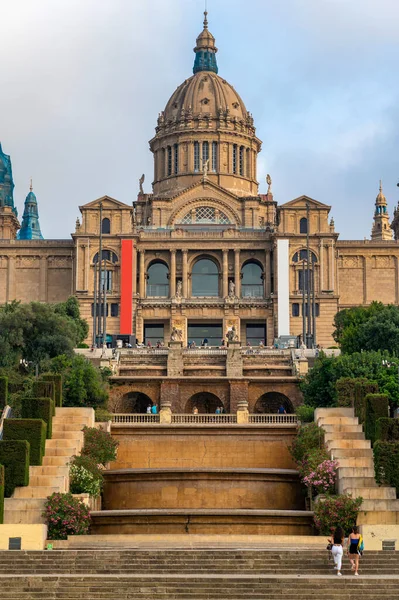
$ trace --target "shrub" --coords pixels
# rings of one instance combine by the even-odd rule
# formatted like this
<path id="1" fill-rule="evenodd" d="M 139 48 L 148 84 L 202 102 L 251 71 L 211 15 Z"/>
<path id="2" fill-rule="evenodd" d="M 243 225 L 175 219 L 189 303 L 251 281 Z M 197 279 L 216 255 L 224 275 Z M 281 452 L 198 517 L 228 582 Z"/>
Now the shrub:
<path id="1" fill-rule="evenodd" d="M 23 419 L 42 419 L 47 425 L 46 434 L 47 439 L 51 439 L 52 435 L 53 402 L 50 398 L 41 398 L 23 397 L 21 403 L 21 415 Z"/>
<path id="2" fill-rule="evenodd" d="M 112 438 L 111 434 L 96 428 L 83 427 L 84 435 L 84 445 L 81 453 L 92 458 L 96 463 L 105 464 L 116 459 L 117 449 L 119 443 Z"/>
<path id="3" fill-rule="evenodd" d="M 337 403 L 339 406 L 348 407 L 354 406 L 355 392 L 355 384 L 359 379 L 348 377 L 343 377 L 338 379 L 336 383 L 337 397 Z"/>
<path id="4" fill-rule="evenodd" d="M 40 419 L 5 419 L 3 429 L 3 438 L 5 441 L 16 440 L 25 440 L 29 442 L 30 446 L 30 465 L 41 465 L 45 450 L 46 431 L 47 429 L 46 423 Z"/>
<path id="5" fill-rule="evenodd" d="M 298 417 L 298 418 L 301 423 L 309 423 L 314 421 L 314 408 L 310 406 L 302 405 L 298 407 L 297 406 L 296 413 Z"/>
<path id="6" fill-rule="evenodd" d="M 319 494 L 333 493 L 335 490 L 335 485 L 337 474 L 338 462 L 333 460 L 324 460 L 313 470 L 309 474 L 303 478 L 303 483 L 309 488 Z"/>
<path id="7" fill-rule="evenodd" d="M 308 476 L 311 472 L 315 471 L 320 464 L 330 459 L 329 453 L 324 445 L 320 448 L 314 448 L 308 452 L 303 459 L 298 465 L 298 470 L 302 478 L 303 479 Z"/>
<path id="8" fill-rule="evenodd" d="M 389 411 L 389 402 L 387 394 L 368 394 L 365 399 L 366 401 L 366 415 L 365 432 L 366 438 L 370 440 L 373 445 L 376 439 L 376 422 L 379 418 L 387 416 Z"/>
<path id="9" fill-rule="evenodd" d="M 10 497 L 13 493 L 16 486 L 27 486 L 29 483 L 29 473 L 30 451 L 29 443 L 25 440 L 11 441 L 0 440 L 0 464 L 4 465 L 5 475 L 5 482 L 4 491 L 5 497 Z"/>
<path id="10" fill-rule="evenodd" d="M 0 410 L 1 410 L 7 405 L 8 397 L 8 378 L 4 376 L 0 377 Z"/>
<path id="11" fill-rule="evenodd" d="M 355 400 L 354 402 L 355 416 L 357 416 L 360 424 L 364 425 L 366 422 L 366 402 L 365 397 L 369 394 L 378 392 L 378 383 L 368 380 L 364 378 L 358 378 L 355 384 Z"/>
<path id="12" fill-rule="evenodd" d="M 32 389 L 32 395 L 35 397 L 44 397 L 51 398 L 55 403 L 55 387 L 53 382 L 51 381 L 38 380 L 33 382 Z"/>
<path id="13" fill-rule="evenodd" d="M 0 524 L 3 524 L 4 520 L 4 487 L 5 483 L 4 466 L 0 464 Z"/>
<path id="14" fill-rule="evenodd" d="M 399 419 L 394 419 L 387 417 L 381 417 L 376 420 L 376 428 L 375 439 L 383 441 L 399 441 Z"/>
<path id="15" fill-rule="evenodd" d="M 396 488 L 398 496 L 399 488 L 399 442 L 376 441 L 373 448 L 375 474 L 376 482 L 381 485 L 388 485 Z"/>
<path id="16" fill-rule="evenodd" d="M 75 494 L 84 493 L 88 493 L 94 496 L 100 495 L 104 481 L 102 465 L 98 465 L 91 457 L 83 455 L 78 456 L 73 456 L 70 466 L 70 491 Z"/>
<path id="17" fill-rule="evenodd" d="M 70 493 L 54 493 L 46 499 L 45 508 L 42 516 L 45 518 L 48 528 L 48 539 L 57 540 L 63 540 L 67 539 L 68 535 L 83 535 L 88 533 L 90 524 L 90 516 L 89 509 L 84 503 L 77 499 Z"/>
<path id="18" fill-rule="evenodd" d="M 292 456 L 297 463 L 302 463 L 311 450 L 324 448 L 324 431 L 314 423 L 308 423 L 310 424 L 303 425 L 299 427 L 297 435 L 289 449 Z"/>
<path id="19" fill-rule="evenodd" d="M 95 411 L 95 421 L 98 422 L 103 422 L 111 420 L 113 415 L 107 409 L 101 408 L 96 408 Z"/>
<path id="20" fill-rule="evenodd" d="M 314 508 L 314 519 L 315 525 L 321 535 L 331 535 L 337 526 L 341 526 L 347 535 L 350 533 L 352 528 L 356 523 L 359 510 L 363 500 L 361 497 L 353 499 L 347 495 L 340 495 L 336 496 L 329 496 L 324 500 L 317 503 Z"/>
<path id="21" fill-rule="evenodd" d="M 41 379 L 47 382 L 52 382 L 54 387 L 54 397 L 55 407 L 62 407 L 62 389 L 63 383 L 61 374 L 44 374 Z"/>

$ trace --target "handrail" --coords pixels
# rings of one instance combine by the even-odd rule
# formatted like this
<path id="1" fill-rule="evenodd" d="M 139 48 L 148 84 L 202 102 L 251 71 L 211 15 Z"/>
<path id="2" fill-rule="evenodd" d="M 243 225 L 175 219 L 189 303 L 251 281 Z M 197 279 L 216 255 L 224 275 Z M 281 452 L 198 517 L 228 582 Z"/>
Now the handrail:
<path id="1" fill-rule="evenodd" d="M 160 414 L 136 414 L 138 413 L 133 414 L 127 413 L 129 414 L 113 414 L 111 419 L 112 423 L 118 424 L 118 423 L 122 424 L 127 423 L 138 424 L 159 423 L 160 419 Z"/>
<path id="2" fill-rule="evenodd" d="M 249 423 L 252 424 L 292 424 L 297 425 L 298 421 L 298 416 L 295 414 L 249 414 Z"/>
<path id="3" fill-rule="evenodd" d="M 4 438 L 3 437 L 3 429 L 4 421 L 6 418 L 10 418 L 12 414 L 12 408 L 8 405 L 6 405 L 3 410 L 2 413 L 0 421 L 0 439 Z"/>
<path id="4" fill-rule="evenodd" d="M 237 423 L 237 414 L 172 414 L 172 424 L 214 424 L 212 425 L 221 424 L 233 424 Z"/>

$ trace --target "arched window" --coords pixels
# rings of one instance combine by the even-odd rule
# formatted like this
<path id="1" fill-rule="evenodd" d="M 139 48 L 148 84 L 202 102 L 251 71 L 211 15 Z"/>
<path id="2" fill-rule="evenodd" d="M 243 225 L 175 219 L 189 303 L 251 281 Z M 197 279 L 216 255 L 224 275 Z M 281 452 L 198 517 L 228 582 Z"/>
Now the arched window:
<path id="1" fill-rule="evenodd" d="M 239 171 L 241 176 L 244 176 L 244 146 L 240 146 L 239 157 Z"/>
<path id="2" fill-rule="evenodd" d="M 248 147 L 246 150 L 246 161 L 245 159 L 246 167 L 246 177 L 250 178 L 250 151 Z"/>
<path id="3" fill-rule="evenodd" d="M 101 232 L 104 234 L 110 234 L 110 219 L 108 218 L 103 218 L 102 221 Z"/>
<path id="4" fill-rule="evenodd" d="M 263 273 L 261 267 L 257 263 L 253 262 L 247 262 L 242 268 L 242 286 L 241 284 L 242 297 L 264 297 L 263 277 Z"/>
<path id="5" fill-rule="evenodd" d="M 303 260 L 307 261 L 307 249 L 301 249 L 300 251 L 295 253 L 293 256 L 292 261 L 295 262 L 302 262 Z M 314 252 L 310 251 L 309 251 L 311 258 L 311 262 L 313 263 L 317 262 L 317 257 Z"/>
<path id="6" fill-rule="evenodd" d="M 203 169 L 205 164 L 209 159 L 209 143 L 206 141 L 204 141 L 202 145 L 202 161 Z M 209 171 L 209 167 L 208 165 L 208 169 Z"/>
<path id="7" fill-rule="evenodd" d="M 197 297 L 219 297 L 219 274 L 217 265 L 211 259 L 200 259 L 193 266 L 191 279 L 192 281 L 192 296 Z"/>
<path id="8" fill-rule="evenodd" d="M 174 172 L 176 175 L 179 171 L 179 159 L 178 148 L 178 144 L 174 144 Z"/>
<path id="9" fill-rule="evenodd" d="M 147 297 L 169 297 L 169 271 L 168 266 L 161 262 L 155 262 L 150 265 L 147 272 Z"/>
<path id="10" fill-rule="evenodd" d="M 168 146 L 167 149 L 167 174 L 169 177 L 172 173 L 172 150 L 171 146 Z"/>
<path id="11" fill-rule="evenodd" d="M 200 161 L 199 142 L 194 142 L 194 171 L 197 172 L 200 170 Z"/>
<path id="12" fill-rule="evenodd" d="M 308 231 L 308 222 L 307 218 L 304 217 L 300 219 L 300 233 L 302 234 L 306 234 Z"/>
<path id="13" fill-rule="evenodd" d="M 217 155 L 218 146 L 217 142 L 212 142 L 212 161 L 211 170 L 216 173 L 218 164 Z"/>
<path id="14" fill-rule="evenodd" d="M 230 221 L 227 215 L 221 211 L 216 212 L 213 207 L 205 206 L 201 206 L 186 214 L 181 221 L 182 224 L 212 224 L 216 223 L 223 224 L 229 224 Z"/>
<path id="15" fill-rule="evenodd" d="M 233 173 L 236 174 L 237 172 L 237 144 L 234 144 L 233 147 L 232 166 Z"/>
<path id="16" fill-rule="evenodd" d="M 103 262 L 105 260 L 114 263 L 118 262 L 118 257 L 115 253 L 110 250 L 103 249 L 102 252 L 102 258 Z M 95 265 L 98 261 L 98 251 L 93 258 L 93 262 Z"/>

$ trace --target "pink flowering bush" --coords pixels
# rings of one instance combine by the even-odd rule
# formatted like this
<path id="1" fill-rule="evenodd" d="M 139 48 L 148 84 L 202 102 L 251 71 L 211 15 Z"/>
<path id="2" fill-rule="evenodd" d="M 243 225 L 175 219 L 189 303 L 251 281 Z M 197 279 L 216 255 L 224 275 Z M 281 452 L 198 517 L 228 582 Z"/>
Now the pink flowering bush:
<path id="1" fill-rule="evenodd" d="M 342 527 L 347 536 L 351 531 L 352 527 L 356 525 L 358 513 L 363 500 L 361 497 L 353 498 L 348 495 L 329 496 L 323 501 L 318 502 L 314 508 L 314 520 L 316 527 L 321 535 L 331 535 L 337 526 Z"/>
<path id="2" fill-rule="evenodd" d="M 309 488 L 319 494 L 334 493 L 337 474 L 338 462 L 334 460 L 323 460 L 316 468 L 303 478 L 303 483 Z"/>
<path id="3" fill-rule="evenodd" d="M 82 502 L 74 497 L 71 493 L 54 493 L 46 499 L 45 508 L 42 516 L 45 518 L 48 528 L 48 539 L 57 540 L 63 540 L 67 539 L 68 535 L 83 535 L 88 533 L 90 524 L 90 515 L 88 507 Z"/>

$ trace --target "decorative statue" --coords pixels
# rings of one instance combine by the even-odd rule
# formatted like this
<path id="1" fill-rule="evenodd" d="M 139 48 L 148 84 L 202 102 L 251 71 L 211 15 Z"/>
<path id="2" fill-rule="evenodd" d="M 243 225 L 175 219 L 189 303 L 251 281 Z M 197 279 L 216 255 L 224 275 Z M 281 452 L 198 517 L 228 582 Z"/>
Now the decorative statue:
<path id="1" fill-rule="evenodd" d="M 392 222 L 390 226 L 393 231 L 394 235 L 394 238 L 396 241 L 399 240 L 399 204 L 398 202 L 398 207 L 394 209 Z"/>
<path id="2" fill-rule="evenodd" d="M 229 297 L 235 297 L 235 284 L 233 280 L 230 280 L 229 285 Z"/>
<path id="3" fill-rule="evenodd" d="M 181 298 L 182 296 L 182 281 L 180 280 L 178 280 L 176 290 L 176 298 Z"/>
<path id="4" fill-rule="evenodd" d="M 207 159 L 207 160 L 203 162 L 203 177 L 206 178 L 208 173 L 209 163 L 209 159 Z"/>
<path id="5" fill-rule="evenodd" d="M 145 174 L 142 174 L 142 175 L 139 180 L 139 191 L 140 195 L 143 195 L 144 193 L 143 188 L 143 184 L 145 180 Z"/>
<path id="6" fill-rule="evenodd" d="M 228 329 L 226 336 L 226 337 L 229 342 L 236 341 L 238 340 L 238 337 L 236 332 L 235 325 L 232 326 L 232 327 Z"/>
<path id="7" fill-rule="evenodd" d="M 272 180 L 270 175 L 268 173 L 266 177 L 266 182 L 268 186 L 267 193 L 267 194 L 271 193 L 272 184 Z"/>
<path id="8" fill-rule="evenodd" d="M 171 341 L 180 341 L 182 338 L 182 334 L 181 330 L 177 329 L 177 328 L 175 325 L 172 329 L 171 336 Z"/>

